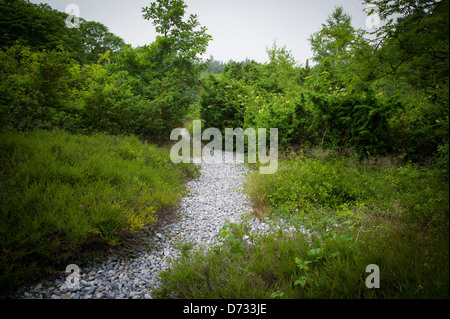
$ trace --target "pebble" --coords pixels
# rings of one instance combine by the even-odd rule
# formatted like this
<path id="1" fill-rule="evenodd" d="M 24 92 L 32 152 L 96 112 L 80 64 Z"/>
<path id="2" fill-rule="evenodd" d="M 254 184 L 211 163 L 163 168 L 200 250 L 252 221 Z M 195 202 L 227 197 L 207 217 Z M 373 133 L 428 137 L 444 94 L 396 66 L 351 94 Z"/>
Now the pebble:
<path id="1" fill-rule="evenodd" d="M 203 247 L 210 247 L 221 243 L 224 239 L 219 235 L 225 223 L 241 223 L 243 216 L 251 214 L 253 210 L 250 201 L 243 192 L 242 182 L 248 170 L 243 164 L 227 163 L 219 160 L 222 152 L 215 152 L 214 157 L 218 161 L 198 164 L 201 168 L 201 176 L 188 182 L 189 195 L 183 199 L 180 205 L 181 219 L 164 226 L 154 235 L 156 247 L 152 250 L 141 253 L 138 257 L 128 261 L 121 260 L 115 256 L 108 257 L 104 263 L 95 267 L 81 269 L 79 284 L 73 288 L 65 288 L 65 276 L 30 287 L 21 287 L 13 298 L 33 299 L 44 298 L 59 299 L 63 298 L 80 299 L 152 299 L 151 291 L 160 285 L 157 273 L 169 267 L 169 259 L 173 260 L 180 256 L 180 243 L 186 243 L 196 248 Z M 262 221 L 253 217 L 246 220 L 252 233 L 263 234 L 281 228 L 266 218 Z M 281 226 L 285 231 L 292 232 L 297 230 L 284 224 Z M 310 235 L 306 229 L 299 229 L 306 235 Z M 250 243 L 251 237 L 247 236 L 243 239 Z"/>

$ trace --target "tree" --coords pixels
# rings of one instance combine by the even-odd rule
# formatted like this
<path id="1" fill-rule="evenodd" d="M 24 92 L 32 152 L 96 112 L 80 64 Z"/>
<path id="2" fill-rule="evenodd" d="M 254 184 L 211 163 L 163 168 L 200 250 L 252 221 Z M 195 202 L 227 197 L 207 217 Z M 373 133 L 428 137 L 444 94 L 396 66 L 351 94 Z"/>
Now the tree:
<path id="1" fill-rule="evenodd" d="M 221 61 L 219 61 L 215 60 L 213 56 L 211 54 L 210 57 L 207 61 L 207 68 L 205 68 L 205 71 L 209 73 L 212 73 L 221 74 L 224 68 L 224 63 Z"/>
<path id="2" fill-rule="evenodd" d="M 406 154 L 408 159 L 423 161 L 434 154 L 442 158 L 448 157 L 449 75 L 449 0 L 381 0 L 373 1 L 363 0 L 364 3 L 378 6 L 380 18 L 386 23 L 371 34 L 376 36 L 372 43 L 373 51 L 366 61 L 366 69 L 371 70 L 377 80 L 372 83 L 387 98 L 395 99 L 397 105 L 395 113 L 391 120 L 391 127 L 395 135 L 396 148 Z"/>
<path id="3" fill-rule="evenodd" d="M 183 0 L 159 0 L 150 4 L 150 7 L 146 7 L 142 9 L 144 18 L 152 20 L 157 32 L 161 34 L 152 44 L 152 48 L 153 76 L 160 80 L 170 74 L 176 77 L 178 83 L 187 94 L 191 94 L 196 89 L 200 83 L 199 76 L 205 66 L 201 59 L 201 55 L 205 52 L 211 36 L 206 33 L 207 29 L 200 26 L 196 15 L 191 14 L 185 22 L 184 17 L 187 7 Z"/>
<path id="4" fill-rule="evenodd" d="M 204 52 L 211 37 L 206 34 L 206 28 L 202 27 L 198 30 L 199 24 L 195 15 L 191 15 L 186 22 L 184 18 L 186 6 L 182 0 L 159 0 L 142 9 L 145 19 L 153 20 L 156 30 L 160 34 L 153 43 L 137 48 L 126 45 L 116 56 L 113 62 L 107 66 L 110 72 L 120 74 L 121 80 L 129 84 L 134 95 L 142 97 L 146 105 L 147 112 L 145 121 L 146 127 L 142 126 L 142 134 L 154 141 L 167 141 L 172 130 L 183 125 L 183 121 L 190 105 L 194 103 L 198 87 L 200 83 L 200 74 L 203 70 L 205 65 L 201 63 L 200 56 Z M 147 125 L 150 120 L 151 125 Z"/>

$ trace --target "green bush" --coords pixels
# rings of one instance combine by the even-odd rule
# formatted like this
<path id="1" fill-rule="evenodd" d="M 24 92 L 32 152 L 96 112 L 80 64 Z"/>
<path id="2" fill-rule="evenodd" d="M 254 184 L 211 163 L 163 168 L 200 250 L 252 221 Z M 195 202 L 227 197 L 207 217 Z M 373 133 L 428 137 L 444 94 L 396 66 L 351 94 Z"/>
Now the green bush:
<path id="1" fill-rule="evenodd" d="M 271 93 L 260 90 L 241 81 L 230 79 L 226 76 L 219 76 L 211 75 L 203 83 L 203 90 L 200 101 L 201 109 L 201 117 L 204 121 L 205 127 L 215 127 L 221 130 L 224 136 L 224 128 L 256 128 L 266 128 L 267 132 L 271 128 L 278 128 L 278 135 L 279 142 L 283 145 L 293 142 L 304 141 L 306 132 L 306 124 L 309 120 L 308 115 L 304 107 L 305 101 L 304 96 L 302 92 L 295 94 Z"/>
<path id="2" fill-rule="evenodd" d="M 448 143 L 448 118 L 449 114 L 448 101 L 448 84 L 446 88 L 442 88 L 438 87 L 431 90 L 415 90 L 409 87 L 403 87 L 403 92 L 398 88 L 386 88 L 379 93 L 380 99 L 384 102 L 392 103 L 396 106 L 392 115 L 389 120 L 389 125 L 392 133 L 394 150 L 395 152 L 404 154 L 407 160 L 412 160 L 416 162 L 422 163 L 436 154 L 438 147 Z"/>
<path id="3" fill-rule="evenodd" d="M 156 298 L 250 298 L 341 299 L 448 298 L 449 278 L 448 224 L 449 198 L 448 182 L 443 181 L 435 170 L 426 170 L 416 165 L 398 165 L 391 158 L 368 159 L 362 162 L 353 157 L 335 156 L 332 152 L 312 149 L 308 156 L 302 155 L 295 158 L 280 159 L 277 174 L 261 175 L 255 172 L 248 175 L 245 188 L 251 199 L 256 212 L 263 210 L 271 218 L 269 222 L 276 224 L 281 217 L 285 225 L 309 227 L 313 235 L 307 236 L 301 231 L 291 233 L 278 231 L 260 236 L 251 234 L 249 224 L 226 224 L 219 235 L 226 239 L 222 245 L 196 250 L 185 251 L 180 259 L 175 261 L 160 276 L 163 285 L 153 293 Z M 380 289 L 368 289 L 366 285 L 366 267 L 372 263 L 380 267 Z"/>
<path id="4" fill-rule="evenodd" d="M 106 132 L 110 134 L 127 134 L 131 133 L 153 141 L 160 141 L 165 139 L 161 135 L 162 128 L 166 124 L 160 116 L 160 109 L 154 107 L 155 102 L 144 98 L 134 93 L 129 81 L 123 81 L 120 75 L 115 73 L 111 74 L 102 65 L 95 64 L 85 66 L 78 72 L 77 77 L 79 85 L 75 93 L 74 98 L 80 105 L 78 114 L 81 120 L 81 131 L 89 133 L 96 132 Z"/>
<path id="5" fill-rule="evenodd" d="M 0 138 L 0 222 L 0 274 L 2 292 L 31 278 L 37 272 L 45 273 L 46 267 L 66 262 L 80 253 L 81 247 L 93 240 L 104 244 L 119 245 L 130 232 L 138 231 L 155 221 L 155 212 L 163 208 L 177 204 L 185 189 L 184 181 L 195 174 L 194 166 L 186 164 L 175 165 L 170 161 L 169 151 L 142 143 L 135 137 L 122 137 L 97 134 L 93 136 L 71 135 L 63 131 L 51 132 L 38 130 L 19 134 L 10 132 L 2 132 Z"/>
<path id="6" fill-rule="evenodd" d="M 447 142 L 446 144 L 438 146 L 437 155 L 437 167 L 441 169 L 443 174 L 446 178 L 448 181 L 449 177 L 449 156 L 450 158 L 449 151 L 449 143 Z"/>
<path id="7" fill-rule="evenodd" d="M 199 84 L 198 77 L 198 66 L 194 66 L 179 58 L 161 56 L 161 52 L 167 44 L 164 39 L 159 38 L 154 43 L 135 49 L 130 46 L 125 46 L 115 58 L 115 63 L 108 65 L 108 70 L 114 74 L 119 74 L 118 78 L 127 83 L 134 95 L 142 97 L 146 104 L 144 114 L 139 114 L 140 120 L 144 122 L 140 126 L 140 134 L 158 141 L 167 141 L 173 128 L 183 127 L 183 121 L 190 107 L 196 100 L 196 92 Z"/>
<path id="8" fill-rule="evenodd" d="M 310 120 L 310 115 L 305 108 L 305 99 L 301 90 L 299 94 L 293 94 L 273 93 L 259 92 L 254 95 L 248 100 L 245 115 L 245 127 L 265 128 L 268 130 L 271 128 L 278 128 L 278 134 L 279 143 L 283 146 L 295 143 L 301 143 L 306 142 L 307 132 L 307 125 Z"/>
<path id="9" fill-rule="evenodd" d="M 155 142 L 168 141 L 172 129 L 182 126 L 185 113 L 192 98 L 187 92 L 179 89 L 174 76 L 166 76 L 160 80 L 154 79 L 147 83 L 136 83 L 137 79 L 120 70 L 115 70 L 108 64 L 109 54 L 102 55 L 103 64 L 93 64 L 81 66 L 70 58 L 69 53 L 63 50 L 32 52 L 26 47 L 16 46 L 0 52 L 2 74 L 0 78 L 0 123 L 2 127 L 23 131 L 38 129 L 65 129 L 74 133 L 106 132 L 112 134 L 135 134 Z M 142 96 L 136 85 L 142 90 L 152 88 L 152 93 Z"/>

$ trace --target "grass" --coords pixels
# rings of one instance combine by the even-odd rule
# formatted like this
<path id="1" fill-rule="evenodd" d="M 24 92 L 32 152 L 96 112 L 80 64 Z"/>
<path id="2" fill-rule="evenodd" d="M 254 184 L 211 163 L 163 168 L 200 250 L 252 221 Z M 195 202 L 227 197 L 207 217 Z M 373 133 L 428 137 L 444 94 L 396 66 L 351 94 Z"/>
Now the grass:
<path id="1" fill-rule="evenodd" d="M 305 225 L 315 233 L 310 240 L 300 233 L 291 234 L 275 233 L 271 235 L 255 237 L 249 234 L 246 224 L 229 226 L 225 231 L 228 236 L 224 245 L 205 250 L 185 250 L 180 260 L 172 263 L 170 269 L 161 274 L 162 287 L 155 292 L 155 296 L 161 298 L 286 298 L 366 299 L 379 298 L 449 298 L 449 228 L 448 181 L 443 180 L 440 172 L 410 164 L 401 164 L 392 158 L 382 158 L 359 161 L 352 155 L 341 156 L 327 152 L 317 151 L 281 159 L 278 173 L 271 175 L 260 175 L 256 172 L 248 175 L 246 189 L 259 216 L 269 216 L 275 221 L 281 218 L 295 226 Z M 367 277 L 366 265 L 377 264 L 380 270 L 380 288 L 368 289 L 365 282 Z"/>
<path id="2" fill-rule="evenodd" d="M 100 134 L 90 136 L 74 135 L 64 132 L 33 131 L 24 133 L 0 132 L 0 273 L 1 293 L 8 293 L 20 285 L 47 274 L 58 265 L 65 265 L 91 243 L 98 245 L 120 246 L 127 237 L 154 223 L 158 212 L 167 207 L 176 205 L 185 192 L 185 180 L 196 175 L 196 169 L 193 165 L 183 164 L 173 165 L 170 159 L 168 150 L 141 142 L 134 136 L 111 136 Z"/>

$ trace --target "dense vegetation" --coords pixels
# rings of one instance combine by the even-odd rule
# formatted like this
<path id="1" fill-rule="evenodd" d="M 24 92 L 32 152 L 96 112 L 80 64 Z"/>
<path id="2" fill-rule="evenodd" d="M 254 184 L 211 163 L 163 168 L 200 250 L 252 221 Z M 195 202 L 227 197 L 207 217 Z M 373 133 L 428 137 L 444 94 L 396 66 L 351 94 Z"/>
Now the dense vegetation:
<path id="1" fill-rule="evenodd" d="M 9 292 L 20 284 L 46 274 L 54 267 L 74 258 L 91 243 L 118 246 L 132 233 L 145 228 L 155 221 L 157 211 L 177 204 L 184 191 L 184 180 L 195 176 L 195 166 L 176 166 L 171 163 L 168 149 L 149 145 L 166 143 L 171 130 L 183 125 L 183 118 L 194 99 L 202 67 L 198 55 L 204 52 L 210 37 L 192 15 L 186 23 L 183 19 L 186 7 L 182 1 L 164 1 L 143 9 L 144 18 L 151 19 L 160 35 L 153 43 L 135 49 L 113 34 L 101 23 L 80 19 L 80 28 L 67 28 L 65 24 L 67 14 L 56 11 L 44 4 L 36 5 L 24 0 L 0 0 L 0 7 L 0 71 L 1 181 L 0 202 L 1 216 L 0 269 L 1 293 Z"/>
<path id="2" fill-rule="evenodd" d="M 118 246 L 129 233 L 151 225 L 157 210 L 175 204 L 184 191 L 182 182 L 196 173 L 191 165 L 173 165 L 165 148 L 172 130 L 200 117 L 205 128 L 278 128 L 282 156 L 278 173 L 271 175 L 250 174 L 245 185 L 258 217 L 282 218 L 295 226 L 304 225 L 319 235 L 312 243 L 300 235 L 251 238 L 256 245 L 247 243 L 246 226 L 227 225 L 228 243 L 207 253 L 189 253 L 189 244 L 184 245 L 184 257 L 162 278 L 166 284 L 159 292 L 160 297 L 267 297 L 306 298 L 448 297 L 448 217 L 449 9 L 449 0 L 394 1 L 390 0 L 361 1 L 378 5 L 384 25 L 372 33 L 352 27 L 350 17 L 338 6 L 309 40 L 314 54 L 311 64 L 299 65 L 286 47 L 275 44 L 267 48 L 268 63 L 259 63 L 254 60 L 221 62 L 201 59 L 211 38 L 194 14 L 186 18 L 186 4 L 181 0 L 159 0 L 142 9 L 143 18 L 151 20 L 158 34 L 154 42 L 134 49 L 100 23 L 81 19 L 80 28 L 66 28 L 67 14 L 24 0 L 0 0 L 0 229 L 0 280 L 3 293 L 30 279 L 30 274 L 46 274 L 46 268 L 71 260 L 92 240 Z M 379 264 L 386 276 L 381 278 L 384 290 L 368 290 L 364 285 L 366 264 Z"/>
<path id="3" fill-rule="evenodd" d="M 1 61 L 0 110 L 2 127 L 17 130 L 48 129 L 59 128 L 75 133 L 107 132 L 113 134 L 134 134 L 153 142 L 167 141 L 172 128 L 183 126 L 183 119 L 190 104 L 194 101 L 199 74 L 202 68 L 197 55 L 203 53 L 210 38 L 203 28 L 197 30 L 198 22 L 193 15 L 187 23 L 181 20 L 185 12 L 185 6 L 179 1 L 173 4 L 177 9 L 173 12 L 156 7 L 144 8 L 145 18 L 154 20 L 160 35 L 155 42 L 135 49 L 110 32 L 101 23 L 81 21 L 79 29 L 66 27 L 64 22 L 67 15 L 53 10 L 45 5 L 35 5 L 22 0 L 14 1 L 1 0 L 0 5 L 3 13 L 0 22 L 2 32 L 0 57 Z M 177 22 L 168 24 L 169 19 Z"/>
<path id="4" fill-rule="evenodd" d="M 187 243 L 183 247 L 183 258 L 162 275 L 163 285 L 157 292 L 159 297 L 184 298 L 448 298 L 449 267 L 448 106 L 448 1 L 372 1 L 380 7 L 383 19 L 395 13 L 402 15 L 396 22 L 390 21 L 373 35 L 374 41 L 363 31 L 353 29 L 349 16 L 338 6 L 319 30 L 310 38 L 315 66 L 298 66 L 288 50 L 275 44 L 267 50 L 269 62 L 264 64 L 251 61 L 227 63 L 220 75 L 211 74 L 205 78 L 197 111 L 207 127 L 278 127 L 280 145 L 285 151 L 277 173 L 271 175 L 249 174 L 245 189 L 252 201 L 256 215 L 286 222 L 297 227 L 308 227 L 314 234 L 310 240 L 301 234 L 289 235 L 278 233 L 267 236 L 251 236 L 247 225 L 227 224 L 221 233 L 227 238 L 225 245 L 213 248 L 210 252 L 198 251 Z M 380 265 L 382 289 L 366 289 L 366 266 L 370 264 Z"/>
<path id="5" fill-rule="evenodd" d="M 171 162 L 168 150 L 142 143 L 135 137 L 110 136 L 100 133 L 90 136 L 70 134 L 64 131 L 54 132 L 36 130 L 20 134 L 5 132 L 0 135 L 0 157 L 2 165 L 0 191 L 1 201 L 0 246 L 1 252 L 0 267 L 1 271 L 0 280 L 2 288 L 38 278 L 54 267 L 64 267 L 91 244 L 104 244 L 111 247 L 122 244 L 130 233 L 135 233 L 157 220 L 156 212 L 166 207 L 176 205 L 185 191 L 183 181 L 196 175 L 193 166 L 176 165 Z"/>
<path id="6" fill-rule="evenodd" d="M 315 67 L 298 66 L 287 48 L 274 45 L 267 49 L 269 62 L 264 64 L 253 61 L 231 62 L 225 65 L 222 75 L 210 75 L 203 83 L 204 88 L 199 107 L 206 126 L 224 128 L 231 124 L 235 127 L 279 127 L 280 141 L 283 145 L 320 146 L 335 149 L 353 148 L 361 156 L 395 154 L 412 161 L 423 163 L 429 160 L 441 165 L 444 170 L 448 167 L 448 36 L 448 2 L 429 1 L 415 9 L 414 2 L 406 2 L 400 9 L 397 2 L 387 2 L 386 7 L 394 13 L 406 13 L 395 24 L 391 23 L 376 32 L 376 40 L 371 40 L 365 31 L 353 29 L 349 16 L 339 7 L 331 14 L 321 30 L 311 36 L 310 41 L 314 54 Z M 420 37 L 414 35 L 426 29 L 427 34 Z M 381 1 L 376 3 L 383 9 Z M 402 28 L 408 32 L 399 32 Z M 435 8 L 430 4 L 435 2 Z"/>
<path id="7" fill-rule="evenodd" d="M 449 284 L 448 224 L 449 202 L 448 196 L 449 192 L 448 183 L 443 182 L 438 171 L 421 168 L 413 164 L 401 165 L 392 158 L 382 158 L 360 161 L 356 155 L 342 155 L 321 149 L 313 150 L 281 160 L 278 173 L 270 175 L 251 174 L 246 183 L 246 190 L 252 201 L 257 215 L 263 217 L 270 216 L 275 226 L 280 220 L 299 229 L 306 226 L 314 234 L 309 238 L 300 232 L 292 234 L 275 231 L 273 235 L 252 235 L 247 224 L 229 224 L 223 228 L 222 233 L 226 238 L 225 245 L 212 248 L 207 254 L 203 249 L 197 250 L 186 242 L 182 248 L 183 253 L 181 262 L 175 262 L 170 270 L 161 275 L 164 284 L 156 295 L 165 298 L 355 298 L 448 298 Z M 375 264 L 380 267 L 380 289 L 367 289 L 365 282 L 367 276 L 366 265 Z"/>

